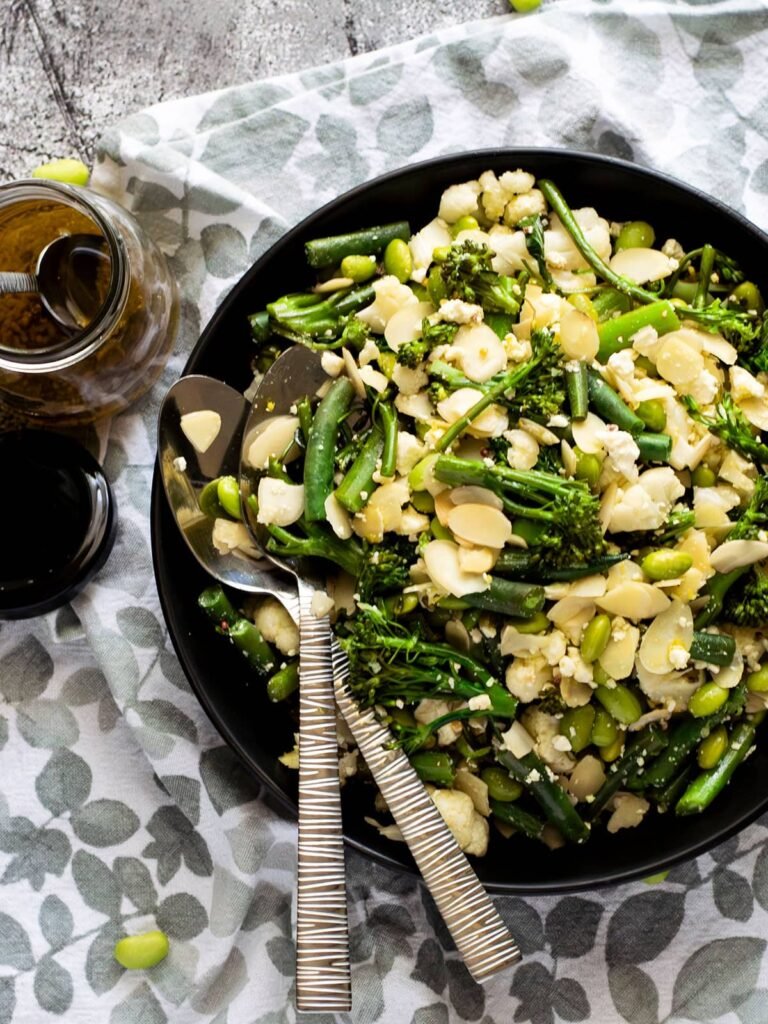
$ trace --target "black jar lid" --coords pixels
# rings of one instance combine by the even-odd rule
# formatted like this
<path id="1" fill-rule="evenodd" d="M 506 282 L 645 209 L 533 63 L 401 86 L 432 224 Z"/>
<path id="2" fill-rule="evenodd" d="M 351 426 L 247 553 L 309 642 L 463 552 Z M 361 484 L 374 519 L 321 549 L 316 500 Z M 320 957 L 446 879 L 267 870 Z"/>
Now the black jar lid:
<path id="1" fill-rule="evenodd" d="M 13 619 L 39 615 L 58 607 L 73 598 L 105 563 L 114 542 L 116 530 L 116 511 L 112 491 L 99 463 L 80 443 L 67 436 L 41 430 L 26 429 L 0 434 L 0 536 L 0 618 Z"/>

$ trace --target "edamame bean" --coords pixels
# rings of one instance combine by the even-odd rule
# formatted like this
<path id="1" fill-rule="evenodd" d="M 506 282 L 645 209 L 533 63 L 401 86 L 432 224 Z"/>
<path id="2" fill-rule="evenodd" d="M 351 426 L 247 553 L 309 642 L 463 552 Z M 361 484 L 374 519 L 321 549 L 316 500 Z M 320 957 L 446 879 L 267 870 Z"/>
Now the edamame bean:
<path id="1" fill-rule="evenodd" d="M 729 741 L 728 732 L 724 725 L 720 725 L 715 729 L 700 743 L 697 753 L 697 762 L 700 768 L 707 770 L 715 767 L 727 749 Z"/>
<path id="2" fill-rule="evenodd" d="M 624 746 L 624 739 L 625 737 L 623 732 L 619 732 L 614 742 L 599 749 L 601 759 L 606 763 L 611 763 L 617 760 L 621 756 Z"/>
<path id="3" fill-rule="evenodd" d="M 217 488 L 217 497 L 219 502 L 224 509 L 232 518 L 241 519 L 240 495 L 240 491 L 238 482 L 234 476 L 225 476 L 218 479 Z"/>
<path id="4" fill-rule="evenodd" d="M 430 270 L 427 279 L 427 288 L 430 299 L 435 306 L 439 308 L 441 301 L 446 298 L 446 287 L 441 274 L 439 266 L 433 266 Z"/>
<path id="5" fill-rule="evenodd" d="M 509 0 L 510 6 L 518 13 L 527 13 L 537 9 L 541 5 L 541 0 Z"/>
<path id="6" fill-rule="evenodd" d="M 701 685 L 690 697 L 687 710 L 695 717 L 706 717 L 713 714 L 720 709 L 727 699 L 729 694 L 729 690 L 719 686 L 715 681 L 708 681 Z"/>
<path id="7" fill-rule="evenodd" d="M 603 613 L 595 616 L 586 627 L 583 633 L 580 646 L 581 659 L 590 664 L 598 659 L 606 649 L 611 636 L 611 620 L 609 616 Z"/>
<path id="8" fill-rule="evenodd" d="M 368 280 L 374 275 L 376 268 L 376 262 L 375 257 L 360 255 L 348 255 L 342 259 L 340 266 L 341 272 L 341 276 L 351 279 L 354 283 L 362 283 Z M 400 238 L 395 241 L 402 241 Z"/>
<path id="9" fill-rule="evenodd" d="M 642 716 L 642 707 L 636 695 L 624 685 L 618 683 L 611 687 L 599 684 L 594 694 L 598 700 L 617 722 L 626 726 L 631 725 Z"/>
<path id="10" fill-rule="evenodd" d="M 756 671 L 747 675 L 747 688 L 749 692 L 756 693 L 764 693 L 768 692 L 768 661 Z"/>
<path id="11" fill-rule="evenodd" d="M 573 752 L 578 753 L 591 744 L 592 729 L 596 713 L 592 705 L 588 704 L 581 707 L 570 709 L 564 713 L 559 726 L 560 733 L 570 741 Z"/>
<path id="12" fill-rule="evenodd" d="M 118 963 L 127 969 L 138 970 L 150 968 L 158 964 L 167 956 L 169 949 L 168 935 L 159 930 L 154 930 L 139 935 L 127 936 L 118 941 L 114 948 L 114 956 Z"/>
<path id="13" fill-rule="evenodd" d="M 604 708 L 601 707 L 596 709 L 594 720 L 591 733 L 591 743 L 600 748 L 609 747 L 616 742 L 619 732 L 616 722 Z"/>
<path id="14" fill-rule="evenodd" d="M 569 296 L 567 301 L 579 311 L 590 317 L 593 321 L 597 322 L 600 317 L 591 299 L 585 293 L 574 293 Z"/>
<path id="15" fill-rule="evenodd" d="M 599 480 L 602 470 L 602 463 L 599 457 L 595 454 L 583 453 L 579 453 L 575 473 L 575 477 L 588 483 L 591 488 L 595 487 Z"/>
<path id="16" fill-rule="evenodd" d="M 377 362 L 380 370 L 388 379 L 391 379 L 394 369 L 397 364 L 397 358 L 395 353 L 389 352 L 380 352 Z"/>
<path id="17" fill-rule="evenodd" d="M 401 283 L 405 283 L 410 277 L 413 267 L 411 252 L 407 242 L 399 238 L 394 238 L 387 246 L 384 253 L 384 267 L 387 274 L 395 276 Z"/>
<path id="18" fill-rule="evenodd" d="M 383 603 L 388 614 L 395 617 L 404 616 L 415 610 L 418 605 L 418 598 L 416 594 L 412 593 L 402 594 L 389 595 L 385 598 Z"/>
<path id="19" fill-rule="evenodd" d="M 649 431 L 657 433 L 662 432 L 666 426 L 667 418 L 664 406 L 659 400 L 645 400 L 639 404 L 635 411 L 637 416 L 642 420 Z"/>
<path id="20" fill-rule="evenodd" d="M 539 634 L 548 630 L 551 624 L 544 611 L 538 611 L 529 619 L 512 618 L 507 621 L 518 632 L 522 634 Z"/>
<path id="21" fill-rule="evenodd" d="M 471 215 L 465 215 L 461 217 L 451 226 L 450 231 L 452 237 L 455 238 L 463 231 L 471 231 L 479 229 L 479 224 L 476 218 Z"/>
<path id="22" fill-rule="evenodd" d="M 90 174 L 88 167 L 81 160 L 70 158 L 61 158 L 40 165 L 32 171 L 32 177 L 41 179 L 50 180 L 81 186 L 87 185 Z"/>
<path id="23" fill-rule="evenodd" d="M 693 485 L 699 487 L 711 487 L 716 483 L 717 477 L 716 473 L 709 467 L 704 464 L 700 464 L 693 470 L 691 478 Z"/>
<path id="24" fill-rule="evenodd" d="M 200 509 L 204 515 L 210 518 L 223 518 L 225 515 L 225 511 L 218 497 L 218 489 L 219 477 L 208 482 L 203 488 L 199 495 L 198 502 Z"/>
<path id="25" fill-rule="evenodd" d="M 435 505 L 433 496 L 427 491 L 419 491 L 412 494 L 411 499 L 411 503 L 416 510 L 421 513 L 431 515 L 434 511 Z"/>
<path id="26" fill-rule="evenodd" d="M 641 561 L 641 567 L 646 576 L 653 581 L 660 581 L 674 579 L 684 574 L 693 564 L 692 556 L 685 552 L 669 549 L 658 549 L 647 554 Z"/>
<path id="27" fill-rule="evenodd" d="M 438 540 L 453 540 L 453 535 L 449 529 L 442 525 L 435 516 L 430 523 L 430 530 L 434 538 Z"/>
<path id="28" fill-rule="evenodd" d="M 764 303 L 760 292 L 755 284 L 750 281 L 744 281 L 734 289 L 732 296 L 744 309 L 761 313 L 764 307 Z"/>
<path id="29" fill-rule="evenodd" d="M 511 802 L 516 800 L 523 794 L 523 785 L 514 779 L 502 768 L 495 766 L 486 766 L 481 773 L 481 779 L 487 785 L 489 798 L 504 802 Z"/>
<path id="30" fill-rule="evenodd" d="M 646 248 L 652 247 L 655 240 L 655 233 L 653 227 L 646 222 L 640 221 L 626 222 L 621 229 L 614 247 L 616 252 L 629 248 L 635 248 L 639 247 Z"/>

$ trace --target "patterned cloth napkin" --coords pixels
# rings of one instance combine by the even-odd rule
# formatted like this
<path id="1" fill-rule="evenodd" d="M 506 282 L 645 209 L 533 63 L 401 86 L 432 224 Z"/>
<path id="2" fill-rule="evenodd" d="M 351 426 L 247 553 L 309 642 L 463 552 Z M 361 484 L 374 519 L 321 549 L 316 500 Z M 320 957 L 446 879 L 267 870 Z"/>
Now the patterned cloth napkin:
<path id="1" fill-rule="evenodd" d="M 114 424 L 103 454 L 120 506 L 120 533 L 111 561 L 75 604 L 34 622 L 4 623 L 0 629 L 0 894 L 0 1022 L 65 1019 L 116 1024 L 280 1024 L 294 1020 L 292 916 L 296 826 L 270 810 L 198 706 L 170 648 L 152 577 L 148 517 L 157 405 L 217 304 L 242 273 L 284 230 L 320 204 L 381 171 L 442 153 L 502 145 L 562 145 L 617 155 L 666 170 L 705 189 L 768 227 L 768 6 L 758 0 L 553 0 L 532 17 L 508 16 L 471 24 L 339 64 L 158 106 L 118 124 L 104 139 L 93 185 L 125 202 L 166 251 L 183 290 L 183 325 L 177 353 L 152 394 Z M 417 881 L 347 854 L 355 1010 L 345 1021 L 419 1024 L 581 1021 L 644 1024 L 678 1021 L 768 1023 L 768 817 L 706 856 L 677 868 L 659 885 L 637 883 L 578 896 L 498 900 L 498 906 L 526 954 L 522 966 L 481 986 L 472 982 Z M 171 955 L 148 973 L 124 972 L 111 957 L 117 936 L 156 927 L 170 934 Z"/>

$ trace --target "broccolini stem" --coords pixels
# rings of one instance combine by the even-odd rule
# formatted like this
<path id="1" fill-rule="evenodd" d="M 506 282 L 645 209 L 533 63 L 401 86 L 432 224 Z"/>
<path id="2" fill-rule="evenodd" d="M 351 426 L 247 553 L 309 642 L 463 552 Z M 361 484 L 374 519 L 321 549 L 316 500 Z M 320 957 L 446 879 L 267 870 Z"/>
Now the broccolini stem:
<path id="1" fill-rule="evenodd" d="M 377 404 L 376 408 L 384 438 L 379 475 L 383 478 L 389 478 L 394 477 L 396 468 L 397 450 L 398 419 L 396 410 L 391 403 L 382 401 Z"/>
<path id="2" fill-rule="evenodd" d="M 691 304 L 694 309 L 701 309 L 706 303 L 714 266 L 715 250 L 710 244 L 705 244 L 702 249 L 701 257 L 699 267 L 699 276 L 695 294 Z"/>

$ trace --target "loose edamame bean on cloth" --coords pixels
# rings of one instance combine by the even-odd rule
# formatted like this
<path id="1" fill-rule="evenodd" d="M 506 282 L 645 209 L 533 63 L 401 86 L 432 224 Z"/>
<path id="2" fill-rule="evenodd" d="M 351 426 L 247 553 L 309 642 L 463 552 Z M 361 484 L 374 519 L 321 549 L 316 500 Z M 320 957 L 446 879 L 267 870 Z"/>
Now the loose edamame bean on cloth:
<path id="1" fill-rule="evenodd" d="M 162 961 L 169 953 L 169 943 L 168 936 L 160 930 L 154 930 L 141 934 L 126 936 L 117 942 L 114 949 L 114 957 L 121 966 L 131 970 L 142 970 L 152 968 Z"/>

